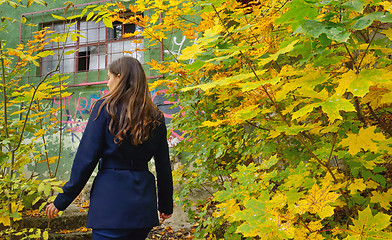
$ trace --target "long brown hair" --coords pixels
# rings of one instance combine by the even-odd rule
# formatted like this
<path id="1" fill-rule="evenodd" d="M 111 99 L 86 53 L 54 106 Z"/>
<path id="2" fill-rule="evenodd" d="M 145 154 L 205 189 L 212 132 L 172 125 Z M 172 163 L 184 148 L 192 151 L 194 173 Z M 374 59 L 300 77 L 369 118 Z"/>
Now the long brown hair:
<path id="1" fill-rule="evenodd" d="M 105 96 L 98 113 L 99 114 L 103 106 L 106 106 L 106 110 L 111 117 L 109 125 L 109 131 L 115 136 L 114 141 L 117 143 L 121 143 L 128 135 L 130 138 L 131 144 L 136 145 L 140 144 L 149 139 L 152 129 L 160 122 L 157 120 L 163 116 L 162 112 L 156 107 L 151 98 L 145 73 L 139 61 L 132 57 L 125 56 L 116 60 L 110 64 L 108 70 L 116 76 L 119 74 L 120 78 L 117 85 Z"/>

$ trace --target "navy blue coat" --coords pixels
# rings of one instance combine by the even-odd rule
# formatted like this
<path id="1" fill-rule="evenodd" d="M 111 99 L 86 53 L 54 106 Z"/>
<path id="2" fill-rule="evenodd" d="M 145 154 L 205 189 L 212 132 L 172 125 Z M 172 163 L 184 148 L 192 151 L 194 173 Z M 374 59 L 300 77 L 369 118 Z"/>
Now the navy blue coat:
<path id="1" fill-rule="evenodd" d="M 104 100 L 99 100 L 94 106 L 76 154 L 72 168 L 70 179 L 63 187 L 63 193 L 58 194 L 54 202 L 57 209 L 65 210 L 79 194 L 87 182 L 98 163 L 100 164 L 98 173 L 94 180 L 90 197 L 90 206 L 88 214 L 87 227 L 95 229 L 119 229 L 152 227 L 160 224 L 157 211 L 170 215 L 173 211 L 173 185 L 167 138 L 167 132 L 163 117 L 159 120 L 161 124 L 154 129 L 150 138 L 142 144 L 136 146 L 130 144 L 129 140 L 125 140 L 120 144 L 114 143 L 114 137 L 108 129 L 110 118 L 104 106 L 97 119 L 98 108 Z M 156 168 L 157 182 L 154 176 L 148 169 L 148 162 L 153 156 Z M 158 190 L 156 191 L 156 181 Z"/>

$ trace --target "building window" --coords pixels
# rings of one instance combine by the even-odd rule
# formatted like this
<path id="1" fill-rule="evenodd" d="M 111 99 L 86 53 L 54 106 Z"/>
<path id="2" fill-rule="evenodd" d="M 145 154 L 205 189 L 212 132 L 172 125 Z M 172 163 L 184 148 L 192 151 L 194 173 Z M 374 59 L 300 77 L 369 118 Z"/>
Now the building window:
<path id="1" fill-rule="evenodd" d="M 135 57 L 142 63 L 144 63 L 144 43 L 143 39 L 140 35 L 130 38 L 125 38 L 124 33 L 133 33 L 136 31 L 143 31 L 142 28 L 133 24 L 124 24 L 117 22 L 113 22 L 113 29 L 106 28 L 103 22 L 92 22 L 80 21 L 67 29 L 66 23 L 57 23 L 43 24 L 43 26 L 55 31 L 46 41 L 48 42 L 44 50 L 53 50 L 55 55 L 46 57 L 42 59 L 41 68 L 41 75 L 44 75 L 54 70 L 58 63 L 58 56 L 60 56 L 64 48 L 64 56 L 60 63 L 60 71 L 66 73 L 90 71 L 102 69 L 106 69 L 108 64 L 122 56 L 127 55 Z M 65 43 L 52 41 L 60 34 L 68 32 L 78 32 L 85 37 L 81 37 L 75 42 L 68 38 Z"/>
<path id="2" fill-rule="evenodd" d="M 30 40 L 34 38 L 34 32 L 41 30 L 46 27 L 50 30 L 54 31 L 46 41 L 47 45 L 44 50 L 54 51 L 54 55 L 48 56 L 41 59 L 40 68 L 32 64 L 28 67 L 29 70 L 23 78 L 23 83 L 31 83 L 39 81 L 42 77 L 56 69 L 59 62 L 59 57 L 62 53 L 64 48 L 64 55 L 61 59 L 59 67 L 60 72 L 66 74 L 68 78 L 67 82 L 70 86 L 103 84 L 107 81 L 106 69 L 111 62 L 124 55 L 129 55 L 138 59 L 142 64 L 148 78 L 151 79 L 162 77 L 158 70 L 152 68 L 146 63 L 152 60 L 159 61 L 163 61 L 163 44 L 149 45 L 141 34 L 130 37 L 128 33 L 142 32 L 143 28 L 134 24 L 128 23 L 124 24 L 118 21 L 113 22 L 113 29 L 105 27 L 104 23 L 100 22 L 80 20 L 73 24 L 67 30 L 67 23 L 58 20 L 52 17 L 51 14 L 62 16 L 66 7 L 28 13 L 23 13 L 21 17 L 25 17 L 29 24 L 21 24 L 19 43 L 24 45 Z M 73 41 L 69 38 L 66 43 L 58 42 L 54 41 L 55 37 L 62 33 L 66 33 L 67 31 L 79 33 L 85 37 Z M 102 5 L 115 0 L 101 0 L 95 2 L 83 3 L 79 5 L 75 5 L 75 9 L 82 11 L 88 5 Z M 151 10 L 146 10 L 142 13 L 137 13 L 150 17 L 154 14 Z M 135 13 L 129 12 L 122 12 L 120 17 L 127 17 Z"/>

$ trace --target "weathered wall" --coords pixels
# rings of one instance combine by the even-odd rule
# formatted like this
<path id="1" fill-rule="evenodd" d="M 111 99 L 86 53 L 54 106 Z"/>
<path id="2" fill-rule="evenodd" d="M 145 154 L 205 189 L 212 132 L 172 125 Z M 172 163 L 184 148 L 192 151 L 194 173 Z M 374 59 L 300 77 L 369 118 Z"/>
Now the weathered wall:
<path id="1" fill-rule="evenodd" d="M 52 107 L 57 108 L 61 103 L 64 107 L 61 118 L 61 112 L 56 112 L 55 117 L 61 122 L 62 138 L 61 157 L 58 169 L 57 177 L 66 180 L 69 176 L 70 171 L 73 159 L 89 117 L 89 111 L 94 102 L 103 96 L 107 93 L 107 89 L 105 85 L 99 85 L 91 87 L 72 87 L 67 90 L 73 94 L 71 96 L 61 99 L 52 99 Z M 167 125 L 172 117 L 172 115 L 178 110 L 174 109 L 171 109 L 172 103 L 165 99 L 164 90 L 150 92 L 154 102 L 164 113 Z M 59 151 L 60 131 L 56 133 L 45 136 L 48 143 L 48 147 L 50 156 L 57 155 Z M 40 163 L 37 167 L 36 171 L 46 177 L 49 176 L 47 164 L 45 163 Z M 174 130 L 169 139 L 169 143 L 170 147 L 174 146 L 179 140 L 179 134 Z M 57 162 L 51 164 L 52 173 L 56 168 Z M 32 166 L 27 169 L 30 171 L 34 168 Z"/>
<path id="2" fill-rule="evenodd" d="M 53 107 L 59 107 L 61 100 L 64 107 L 61 119 L 62 123 L 62 138 L 61 157 L 58 167 L 57 177 L 64 180 L 68 179 L 74 156 L 82 135 L 89 116 L 89 111 L 92 104 L 106 93 L 107 88 L 105 83 L 94 85 L 84 85 L 83 82 L 101 82 L 106 80 L 106 70 L 90 71 L 82 73 L 71 74 L 73 79 L 69 84 L 73 85 L 66 90 L 73 95 L 62 99 L 53 99 L 51 103 Z M 56 9 L 64 7 L 64 1 L 48 1 L 48 6 L 34 5 L 34 7 L 26 8 L 19 7 L 14 9 L 6 5 L 0 5 L 0 9 L 2 15 L 18 18 L 23 14 L 28 14 L 25 16 L 34 16 L 27 20 L 33 20 L 37 15 L 31 15 L 30 13 L 39 13 L 51 9 Z M 159 90 L 160 94 L 156 91 L 150 92 L 154 102 L 164 113 L 168 125 L 172 116 L 177 110 L 171 108 L 173 104 L 166 100 L 165 95 L 165 90 Z M 14 47 L 19 43 L 20 31 L 24 35 L 27 30 L 23 28 L 21 31 L 19 23 L 15 23 L 10 25 L 8 34 L 4 34 L 0 35 L 2 39 L 7 41 L 7 47 Z M 171 49 L 163 52 L 164 57 L 179 53 L 186 42 L 181 33 L 169 37 L 165 45 Z M 57 133 L 49 134 L 45 137 L 48 143 L 49 156 L 57 156 L 59 151 L 60 134 L 58 130 Z M 39 175 L 49 177 L 47 163 L 39 163 L 36 167 L 30 165 L 26 170 L 29 174 L 34 169 Z M 146 63 L 152 58 L 159 58 L 161 54 L 161 48 L 157 49 L 145 54 L 144 59 Z M 177 130 L 173 132 L 169 139 L 169 145 L 174 146 L 179 140 L 180 135 Z M 33 76 L 38 70 L 32 65 L 30 71 L 30 76 L 28 82 L 33 83 L 37 82 L 40 78 L 39 76 Z M 148 76 L 158 75 L 145 64 L 145 69 Z M 86 0 L 73 1 L 76 5 L 86 3 L 97 2 Z M 56 168 L 57 163 L 51 163 L 51 169 L 53 173 Z M 39 24 L 30 30 L 30 32 L 39 30 Z M 60 112 L 55 114 L 56 118 L 60 120 Z M 47 15 L 38 22 L 44 22 L 47 17 Z M 148 82 L 153 82 L 155 78 L 150 78 Z M 145 47 L 149 43 L 144 41 Z M 131 3 L 127 1 L 126 5 Z M 26 141 L 30 140 L 26 137 Z"/>

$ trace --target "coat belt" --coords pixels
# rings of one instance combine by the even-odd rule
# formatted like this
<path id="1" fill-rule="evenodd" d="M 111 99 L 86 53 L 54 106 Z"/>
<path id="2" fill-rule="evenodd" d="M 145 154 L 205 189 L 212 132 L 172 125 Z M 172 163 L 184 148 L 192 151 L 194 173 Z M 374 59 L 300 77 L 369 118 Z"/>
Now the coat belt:
<path id="1" fill-rule="evenodd" d="M 118 161 L 110 159 L 111 160 L 105 159 L 100 159 L 98 167 L 99 170 L 110 169 L 125 170 L 144 171 L 148 171 L 148 163 L 147 161 L 135 160 L 126 160 Z"/>

